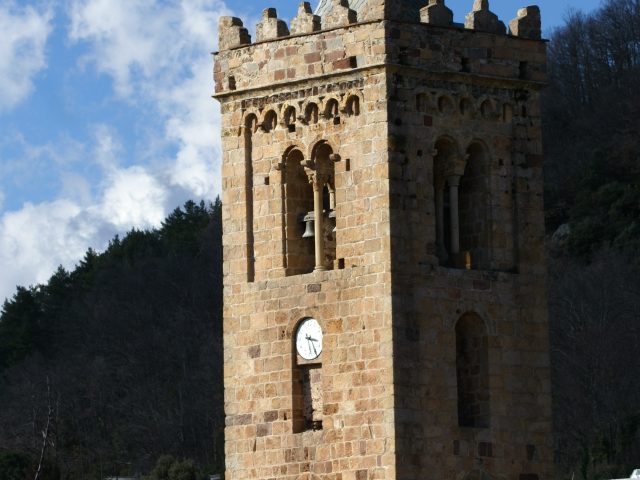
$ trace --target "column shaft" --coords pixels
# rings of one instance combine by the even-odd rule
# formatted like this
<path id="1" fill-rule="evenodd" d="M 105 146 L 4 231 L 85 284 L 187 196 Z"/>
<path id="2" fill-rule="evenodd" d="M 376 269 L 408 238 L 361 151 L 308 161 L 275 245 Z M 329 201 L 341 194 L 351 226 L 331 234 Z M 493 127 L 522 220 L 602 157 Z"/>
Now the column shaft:
<path id="1" fill-rule="evenodd" d="M 459 216 L 458 193 L 459 177 L 451 177 L 448 179 L 449 189 L 450 213 L 451 243 L 451 254 L 454 255 L 458 254 L 460 249 L 459 244 Z"/>
<path id="2" fill-rule="evenodd" d="M 315 270 L 325 270 L 327 269 L 324 263 L 324 237 L 323 214 L 323 185 L 316 180 L 313 184 L 314 192 L 314 230 L 315 252 Z"/>

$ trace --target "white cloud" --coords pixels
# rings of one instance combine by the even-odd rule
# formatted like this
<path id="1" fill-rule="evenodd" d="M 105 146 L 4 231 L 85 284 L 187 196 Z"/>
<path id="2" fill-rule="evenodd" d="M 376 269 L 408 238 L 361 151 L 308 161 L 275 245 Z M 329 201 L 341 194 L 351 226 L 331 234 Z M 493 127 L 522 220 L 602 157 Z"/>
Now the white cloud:
<path id="1" fill-rule="evenodd" d="M 21 150 L 25 157 L 55 163 L 62 187 L 57 199 L 35 205 L 27 204 L 17 211 L 0 213 L 0 299 L 13 294 L 16 284 L 27 285 L 46 281 L 60 263 L 70 269 L 80 260 L 89 246 L 101 250 L 114 235 L 132 229 L 158 226 L 172 208 L 188 198 L 213 200 L 219 189 L 219 110 L 211 95 L 213 91 L 211 50 L 215 50 L 218 17 L 230 13 L 221 0 L 69 0 L 69 38 L 73 43 L 82 44 L 85 55 L 80 63 L 112 78 L 116 95 L 144 113 L 145 121 L 135 127 L 149 136 L 138 135 L 139 152 L 133 152 L 116 125 L 95 125 L 91 145 L 78 145 L 66 139 L 74 162 L 64 164 L 55 143 L 33 147 L 23 140 Z M 97 166 L 103 177 L 98 182 L 92 181 L 74 167 L 83 164 Z"/>
<path id="2" fill-rule="evenodd" d="M 95 228 L 89 223 L 78 224 L 74 221 L 81 212 L 80 206 L 65 200 L 58 200 L 37 205 L 27 204 L 19 211 L 5 213 L 0 220 L 0 264 L 4 273 L 0 276 L 0 300 L 13 294 L 17 285 L 28 285 L 44 281 L 51 275 L 59 264 L 72 265 L 83 256 Z"/>
<path id="3" fill-rule="evenodd" d="M 217 0 L 175 0 L 164 2 L 149 0 L 72 0 L 70 13 L 71 23 L 69 36 L 73 42 L 82 42 L 90 48 L 84 59 L 85 64 L 95 65 L 96 70 L 111 77 L 117 94 L 122 98 L 155 110 L 165 128 L 164 142 L 176 150 L 175 156 L 168 161 L 169 181 L 171 186 L 187 192 L 194 198 L 213 199 L 219 190 L 219 168 L 216 161 L 220 151 L 218 141 L 219 111 L 211 95 L 213 89 L 211 76 L 212 64 L 210 52 L 216 48 L 216 33 L 219 16 L 230 14 L 223 1 Z M 155 138 L 149 141 L 157 144 L 159 139 Z"/>
<path id="4" fill-rule="evenodd" d="M 89 246 L 99 250 L 105 248 L 108 241 L 117 233 L 125 232 L 133 228 L 148 228 L 159 227 L 166 214 L 168 191 L 160 180 L 139 165 L 123 169 L 113 168 L 106 176 L 98 196 L 90 203 L 84 203 L 90 194 L 86 180 L 73 173 L 67 180 L 75 192 L 67 198 L 36 204 L 27 203 L 18 211 L 6 212 L 0 216 L 0 302 L 14 293 L 16 285 L 28 285 L 45 282 L 59 264 L 70 270 L 82 257 Z M 79 198 L 73 199 L 74 194 Z"/>
<path id="5" fill-rule="evenodd" d="M 159 226 L 165 215 L 167 192 L 164 186 L 154 177 L 139 166 L 134 166 L 124 170 L 117 170 L 109 177 L 109 184 L 105 191 L 101 204 L 97 209 L 101 217 L 115 226 L 119 231 L 128 229 L 134 226 L 138 228 L 145 228 Z"/>
<path id="6" fill-rule="evenodd" d="M 5 199 L 5 195 L 3 191 L 1 189 L 0 191 L 0 213 L 2 210 L 4 205 Z"/>
<path id="7" fill-rule="evenodd" d="M 0 110 L 7 110 L 17 105 L 29 95 L 33 88 L 33 81 L 35 76 L 46 67 L 45 50 L 46 42 L 51 30 L 52 11 L 48 9 L 41 11 L 37 10 L 30 6 L 20 7 L 13 1 L 0 2 L 0 69 Z"/>

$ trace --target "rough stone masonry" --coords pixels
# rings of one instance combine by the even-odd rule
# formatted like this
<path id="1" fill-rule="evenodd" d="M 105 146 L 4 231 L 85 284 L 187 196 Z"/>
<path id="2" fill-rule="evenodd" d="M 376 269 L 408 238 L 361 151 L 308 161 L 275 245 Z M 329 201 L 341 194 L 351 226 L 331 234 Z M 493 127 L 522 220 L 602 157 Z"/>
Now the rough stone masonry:
<path id="1" fill-rule="evenodd" d="M 522 8 L 507 26 L 490 11 L 488 0 L 476 0 L 461 25 L 443 0 L 322 0 L 315 11 L 303 2 L 289 26 L 267 7 L 252 39 L 239 18 L 222 17 L 219 28 L 219 52 L 215 54 L 215 96 L 222 110 L 224 259 L 224 354 L 226 479 L 418 480 L 463 479 L 546 480 L 553 478 L 547 307 L 545 284 L 542 165 L 539 94 L 546 81 L 546 45 L 540 38 L 540 13 L 537 7 Z M 312 318 L 321 326 L 316 339 L 301 329 Z M 323 347 L 315 359 L 300 353 L 306 339 L 309 347 Z"/>

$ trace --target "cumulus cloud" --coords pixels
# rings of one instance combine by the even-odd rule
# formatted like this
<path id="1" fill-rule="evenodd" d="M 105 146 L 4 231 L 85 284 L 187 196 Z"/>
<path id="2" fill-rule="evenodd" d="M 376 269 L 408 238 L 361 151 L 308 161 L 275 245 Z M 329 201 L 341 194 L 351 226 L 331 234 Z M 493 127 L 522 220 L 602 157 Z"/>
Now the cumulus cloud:
<path id="1" fill-rule="evenodd" d="M 67 5 L 69 18 L 68 37 L 73 45 L 81 45 L 82 58 L 78 62 L 85 69 L 92 69 L 111 78 L 116 98 L 145 114 L 136 128 L 138 151 L 132 151 L 133 145 L 122 140 L 131 132 L 120 132 L 117 125 L 95 124 L 90 142 L 73 148 L 74 158 L 80 153 L 85 165 L 91 164 L 101 172 L 98 181 L 57 160 L 59 154 L 55 145 L 31 146 L 25 142 L 21 149 L 25 157 L 48 158 L 57 165 L 60 185 L 58 199 L 38 204 L 26 204 L 19 211 L 0 213 L 0 300 L 12 294 L 17 284 L 28 285 L 46 281 L 59 263 L 69 269 L 80 260 L 88 246 L 101 250 L 114 235 L 135 228 L 157 227 L 169 211 L 188 198 L 213 200 L 219 189 L 219 111 L 211 96 L 213 91 L 211 51 L 216 49 L 218 16 L 230 14 L 221 0 L 69 0 Z"/>
<path id="2" fill-rule="evenodd" d="M 59 264 L 73 265 L 83 254 L 92 238 L 95 227 L 90 223 L 85 222 L 80 224 L 74 221 L 81 212 L 81 208 L 72 202 L 64 200 L 58 200 L 37 205 L 27 204 L 19 211 L 5 213 L 0 220 L 0 263 L 3 267 L 3 273 L 0 277 L 0 300 L 11 295 L 17 285 L 28 285 L 46 280 Z"/>
<path id="3" fill-rule="evenodd" d="M 104 193 L 101 205 L 98 206 L 98 210 L 103 219 L 110 222 L 120 231 L 135 226 L 139 228 L 147 228 L 159 225 L 165 216 L 167 193 L 166 188 L 155 178 L 140 166 L 134 166 L 127 169 L 115 171 L 108 180 L 109 184 Z"/>
<path id="4" fill-rule="evenodd" d="M 51 23 L 53 15 L 51 9 L 38 10 L 30 6 L 19 7 L 13 0 L 0 3 L 0 58 L 0 110 L 7 110 L 17 105 L 29 95 L 33 88 L 33 81 L 35 76 L 46 67 L 45 49 L 47 40 L 52 28 Z"/>
<path id="5" fill-rule="evenodd" d="M 71 40 L 89 46 L 83 62 L 94 66 L 96 70 L 112 78 L 117 95 L 131 102 L 143 103 L 154 110 L 161 120 L 165 132 L 164 139 L 176 152 L 167 165 L 169 186 L 183 190 L 198 198 L 213 199 L 219 190 L 219 169 L 215 159 L 219 151 L 217 128 L 219 124 L 219 112 L 215 103 L 210 97 L 213 90 L 211 76 L 212 62 L 210 52 L 216 49 L 216 31 L 219 17 L 230 13 L 224 2 L 217 0 L 173 0 L 165 2 L 150 0 L 72 0 L 70 11 L 71 22 L 69 36 Z"/>
<path id="6" fill-rule="evenodd" d="M 140 165 L 124 168 L 112 168 L 105 177 L 99 195 L 93 200 L 87 203 L 90 194 L 88 190 L 78 193 L 76 189 L 88 189 L 87 181 L 80 176 L 73 174 L 67 179 L 69 188 L 74 190 L 76 197 L 35 204 L 27 203 L 18 211 L 6 212 L 0 216 L 0 263 L 2 270 L 0 277 L 0 301 L 12 295 L 17 285 L 30 285 L 45 282 L 59 264 L 70 270 L 82 258 L 89 245 L 99 250 L 104 248 L 115 233 L 128 231 L 132 228 L 144 229 L 158 227 L 166 214 L 168 193 L 162 182 Z"/>

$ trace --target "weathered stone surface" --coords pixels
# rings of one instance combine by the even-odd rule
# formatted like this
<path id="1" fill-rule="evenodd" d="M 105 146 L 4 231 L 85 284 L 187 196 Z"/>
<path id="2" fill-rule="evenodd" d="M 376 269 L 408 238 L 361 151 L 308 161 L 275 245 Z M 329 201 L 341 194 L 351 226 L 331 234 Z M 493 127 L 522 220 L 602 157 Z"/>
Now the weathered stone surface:
<path id="1" fill-rule="evenodd" d="M 321 21 L 320 16 L 314 15 L 309 2 L 302 2 L 299 6 L 297 16 L 291 21 L 291 33 L 296 34 L 311 33 L 321 29 Z"/>
<path id="2" fill-rule="evenodd" d="M 262 21 L 257 24 L 256 29 L 256 35 L 257 41 L 263 41 L 288 36 L 289 32 L 286 22 L 277 18 L 277 13 L 275 8 L 268 8 L 263 11 Z"/>
<path id="3" fill-rule="evenodd" d="M 357 15 L 356 11 L 351 9 L 347 0 L 331 0 L 331 7 L 325 15 L 323 15 L 321 20 L 323 29 L 327 29 L 339 27 L 354 23 L 357 21 Z"/>
<path id="4" fill-rule="evenodd" d="M 541 39 L 541 22 L 540 9 L 536 6 L 529 6 L 518 10 L 517 17 L 509 22 L 509 29 L 511 34 L 520 37 L 531 39 Z"/>
<path id="5" fill-rule="evenodd" d="M 536 475 L 541 480 L 553 479 L 543 233 L 540 92 L 546 78 L 545 42 L 455 27 L 449 28 L 386 19 L 272 39 L 215 54 L 216 98 L 221 101 L 224 301 L 225 460 L 228 480 L 331 480 L 431 478 L 491 479 Z M 322 354 L 310 362 L 297 355 L 294 340 L 300 320 L 315 317 L 324 333 Z M 322 238 L 321 269 L 316 269 L 318 232 Z M 452 251 L 452 234 L 457 233 L 457 251 Z"/>
<path id="6" fill-rule="evenodd" d="M 489 0 L 475 0 L 473 10 L 465 17 L 465 28 L 499 34 L 503 34 L 506 32 L 506 28 L 503 22 L 493 13 L 489 9 Z"/>
<path id="7" fill-rule="evenodd" d="M 451 26 L 453 23 L 453 13 L 445 4 L 445 0 L 429 0 L 429 4 L 420 10 L 420 16 L 421 22 L 438 26 Z"/>
<path id="8" fill-rule="evenodd" d="M 226 50 L 235 47 L 252 43 L 251 42 L 251 38 L 247 30 L 240 19 L 235 17 L 224 16 L 220 17 L 218 30 L 219 38 L 218 44 L 220 50 Z"/>

